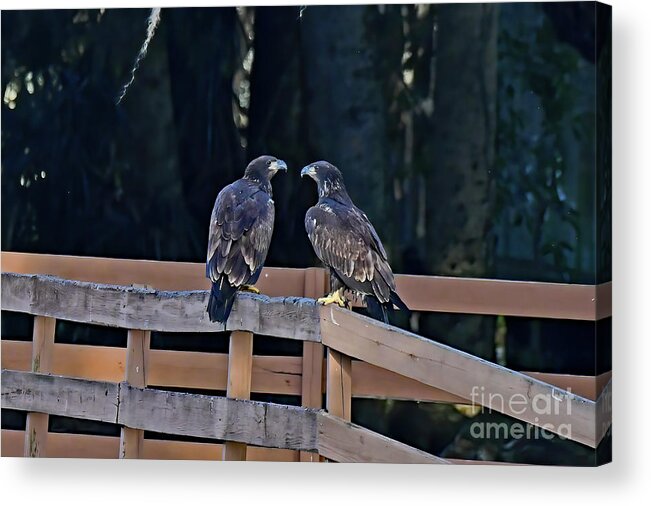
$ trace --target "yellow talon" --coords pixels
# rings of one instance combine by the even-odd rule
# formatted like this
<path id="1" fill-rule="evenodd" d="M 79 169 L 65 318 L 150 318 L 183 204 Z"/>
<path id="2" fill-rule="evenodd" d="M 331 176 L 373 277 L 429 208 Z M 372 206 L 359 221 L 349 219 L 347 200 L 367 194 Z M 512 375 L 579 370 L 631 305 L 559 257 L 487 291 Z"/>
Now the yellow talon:
<path id="1" fill-rule="evenodd" d="M 250 293 L 260 294 L 260 290 L 255 287 L 252 285 L 242 285 L 240 288 L 241 291 L 252 292 Z"/>
<path id="2" fill-rule="evenodd" d="M 340 289 L 324 297 L 317 299 L 317 303 L 324 305 L 333 304 L 337 304 L 338 306 L 343 308 L 347 306 L 347 302 L 342 293 L 342 289 Z"/>

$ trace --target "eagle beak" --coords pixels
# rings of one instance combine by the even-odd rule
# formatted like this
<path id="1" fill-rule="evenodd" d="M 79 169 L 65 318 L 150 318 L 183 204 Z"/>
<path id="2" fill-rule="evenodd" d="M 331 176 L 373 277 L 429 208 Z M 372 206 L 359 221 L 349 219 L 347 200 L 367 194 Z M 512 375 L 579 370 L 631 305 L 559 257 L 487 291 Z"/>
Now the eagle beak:
<path id="1" fill-rule="evenodd" d="M 274 173 L 280 170 L 287 172 L 287 167 L 286 163 L 282 160 L 279 159 L 275 161 L 270 165 L 270 168 Z"/>
<path id="2" fill-rule="evenodd" d="M 301 178 L 306 175 L 310 176 L 311 177 L 315 175 L 316 173 L 315 167 L 312 165 L 308 165 L 310 166 L 305 166 L 301 171 L 300 176 L 301 174 Z"/>

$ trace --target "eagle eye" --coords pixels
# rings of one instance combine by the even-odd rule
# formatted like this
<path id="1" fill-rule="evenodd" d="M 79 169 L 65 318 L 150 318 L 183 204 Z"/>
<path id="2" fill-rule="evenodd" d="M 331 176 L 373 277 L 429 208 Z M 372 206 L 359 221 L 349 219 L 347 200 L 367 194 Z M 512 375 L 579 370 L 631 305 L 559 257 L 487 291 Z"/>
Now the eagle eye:
<path id="1" fill-rule="evenodd" d="M 271 164 L 271 160 L 268 160 L 266 163 L 267 166 L 270 166 Z"/>

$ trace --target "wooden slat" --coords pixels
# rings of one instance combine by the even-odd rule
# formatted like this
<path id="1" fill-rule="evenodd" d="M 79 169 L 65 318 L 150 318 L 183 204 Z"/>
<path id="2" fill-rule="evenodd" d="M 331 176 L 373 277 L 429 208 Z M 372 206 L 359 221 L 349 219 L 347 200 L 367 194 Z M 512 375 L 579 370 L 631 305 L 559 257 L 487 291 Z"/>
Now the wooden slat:
<path id="1" fill-rule="evenodd" d="M 148 385 L 217 390 L 226 390 L 228 354 L 153 349 L 149 351 Z M 55 343 L 51 369 L 53 374 L 77 377 L 105 381 L 120 382 L 124 377 L 126 350 L 122 348 L 102 346 Z M 301 395 L 301 357 L 269 356 L 254 356 L 253 363 L 252 392 L 288 395 Z M 31 342 L 21 341 L 2 340 L 1 368 L 28 371 L 30 363 Z"/>
<path id="2" fill-rule="evenodd" d="M 210 322 L 206 312 L 208 291 L 180 292 L 159 292 L 148 289 L 65 280 L 44 276 L 32 276 L 2 272 L 2 309 L 79 322 L 131 329 L 173 332 L 216 332 L 226 330 L 242 330 L 259 334 L 308 341 L 319 341 L 318 328 L 318 313 L 313 300 L 297 298 L 271 298 L 250 293 L 239 293 L 226 326 Z"/>
<path id="3" fill-rule="evenodd" d="M 150 350 L 150 385 L 209 389 L 214 390 L 227 390 L 228 354 L 194 352 L 187 352 L 167 350 Z M 253 356 L 251 391 L 257 393 L 269 393 L 287 395 L 300 395 L 301 389 L 301 357 L 267 356 Z"/>
<path id="4" fill-rule="evenodd" d="M 230 337 L 229 350 L 228 375 L 227 388 L 227 397 L 235 399 L 250 399 L 252 375 L 252 366 L 253 334 L 248 332 L 233 332 Z M 246 460 L 247 447 L 244 443 L 230 442 L 225 442 L 222 457 L 223 461 L 242 461 Z"/>
<path id="5" fill-rule="evenodd" d="M 106 284 L 129 285 L 143 285 L 150 286 L 158 290 L 176 291 L 195 290 L 208 290 L 211 284 L 205 275 L 205 264 L 198 263 L 139 260 L 22 253 L 10 252 L 1 252 L 2 272 L 9 272 L 25 274 L 41 274 L 55 276 L 66 279 Z M 256 286 L 265 294 L 272 297 L 287 296 L 303 296 L 304 273 L 302 269 L 272 268 L 265 267 Z"/>
<path id="6" fill-rule="evenodd" d="M 319 453 L 330 460 L 343 463 L 361 462 L 366 463 L 411 463 L 448 464 L 448 461 L 419 450 L 363 428 L 325 412 L 320 412 L 318 416 L 318 445 Z"/>
<path id="7" fill-rule="evenodd" d="M 119 385 L 80 379 L 4 370 L 2 374 L 2 405 L 11 409 L 35 411 L 93 420 L 112 421 L 128 427 L 163 433 L 234 441 L 264 447 L 316 451 L 330 459 L 342 462 L 366 461 L 371 462 L 418 462 L 444 463 L 445 461 L 326 413 L 307 408 L 219 397 L 137 388 L 124 382 Z"/>
<path id="8" fill-rule="evenodd" d="M 326 408 L 329 413 L 348 421 L 351 421 L 352 391 L 352 373 L 351 358 L 333 349 L 326 349 Z"/>
<path id="9" fill-rule="evenodd" d="M 585 285 L 487 279 L 427 276 L 398 275 L 396 279 L 398 293 L 410 309 L 416 311 L 432 311 L 454 313 L 535 317 L 591 321 L 611 315 L 611 310 L 607 300 L 611 282 L 604 285 Z M 600 305 L 597 311 L 598 294 L 602 295 Z"/>
<path id="10" fill-rule="evenodd" d="M 302 362 L 303 369 L 300 393 L 302 397 L 302 405 L 306 407 L 317 408 L 322 408 L 322 396 L 324 391 L 323 378 L 323 367 L 324 363 L 323 346 L 318 343 L 309 343 L 305 342 L 303 351 Z M 281 357 L 285 359 L 291 357 Z"/>
<path id="11" fill-rule="evenodd" d="M 52 355 L 54 343 L 56 320 L 52 318 L 37 316 L 34 319 L 33 336 L 31 354 L 31 371 L 48 373 L 51 369 Z M 43 413 L 27 413 L 24 446 L 24 456 L 29 457 L 43 457 L 47 455 L 48 415 Z"/>
<path id="12" fill-rule="evenodd" d="M 114 459 L 118 451 L 119 439 L 115 437 L 94 435 L 78 434 L 49 433 L 49 457 L 58 458 L 79 458 Z M 143 459 L 172 460 L 221 460 L 222 444 L 145 439 Z M 286 462 L 295 462 L 298 458 L 298 451 L 250 446 L 247 453 L 247 461 Z M 2 457 L 22 457 L 22 446 L 24 438 L 24 431 L 3 429 L 1 433 L 1 439 Z M 490 461 L 477 461 L 462 459 L 445 459 L 449 462 L 458 465 L 521 465 L 512 463 Z"/>
<path id="13" fill-rule="evenodd" d="M 147 378 L 151 332 L 140 330 L 129 330 L 128 334 L 126 354 L 126 362 L 125 381 L 131 385 L 140 388 L 145 388 L 147 385 Z M 119 457 L 135 459 L 140 458 L 144 452 L 144 431 L 125 427 L 121 428 Z"/>
<path id="14" fill-rule="evenodd" d="M 572 394 L 525 375 L 402 330 L 330 305 L 321 308 L 321 331 L 323 344 L 350 356 L 383 368 L 389 368 L 395 372 L 467 399 L 475 399 L 476 403 L 544 428 L 592 447 L 597 445 L 595 402 Z M 548 411 L 544 403 L 553 406 Z"/>
<path id="15" fill-rule="evenodd" d="M 598 440 L 602 439 L 612 424 L 612 380 L 607 383 L 596 402 L 597 406 L 596 407 L 597 416 L 596 423 L 597 436 Z"/>
<path id="16" fill-rule="evenodd" d="M 226 390 L 228 354 L 163 350 L 150 350 L 148 385 L 215 390 Z M 352 360 L 352 394 L 354 398 L 367 398 L 409 400 L 463 404 L 471 401 L 382 368 L 357 360 Z M 103 381 L 119 382 L 123 379 L 126 353 L 124 348 L 54 343 L 51 370 L 53 374 L 78 377 Z M 252 392 L 288 395 L 302 395 L 304 382 L 301 374 L 303 358 L 284 356 L 253 356 Z M 613 374 L 609 372 L 596 376 L 557 374 L 523 371 L 527 375 L 591 400 L 596 400 Z M 31 342 L 2 340 L 1 368 L 25 371 L 30 370 L 31 354 Z M 326 392 L 320 379 L 313 382 L 322 389 L 318 395 L 314 392 L 315 405 L 305 407 L 321 408 L 321 393 Z"/>
<path id="17" fill-rule="evenodd" d="M 324 347 L 319 343 L 303 342 L 302 367 L 301 400 L 301 406 L 320 409 L 322 407 L 323 381 Z M 326 290 L 326 274 L 323 269 L 309 268 L 305 270 L 304 296 L 315 299 L 325 294 Z M 321 457 L 315 452 L 301 452 L 300 457 L 301 462 L 321 462 Z"/>
<path id="18" fill-rule="evenodd" d="M 118 451 L 119 441 L 117 437 L 80 434 L 49 433 L 49 456 L 56 458 L 81 458 L 114 459 Z M 172 460 L 221 460 L 222 444 L 216 443 L 190 442 L 180 441 L 145 439 L 143 459 Z M 247 460 L 251 461 L 284 462 L 294 462 L 298 460 L 298 451 L 250 446 L 247 453 Z M 22 447 L 25 431 L 4 429 L 1 432 L 1 441 L 2 457 L 22 457 Z M 458 465 L 523 465 L 513 463 L 490 461 L 478 461 L 463 459 L 445 459 L 449 462 Z"/>
<path id="19" fill-rule="evenodd" d="M 105 422 L 116 423 L 118 411 L 119 384 L 78 379 L 37 373 L 3 370 L 1 390 L 2 394 L 2 408 L 26 411 L 32 411 L 54 415 L 65 416 Z"/>
<path id="20" fill-rule="evenodd" d="M 602 392 L 612 376 L 612 372 L 608 372 L 595 376 L 558 374 L 523 371 L 523 373 L 539 380 L 572 392 L 577 395 L 595 401 Z"/>
<path id="21" fill-rule="evenodd" d="M 468 400 L 445 391 L 425 384 L 415 380 L 373 365 L 357 360 L 352 360 L 352 397 L 423 401 L 430 402 L 445 402 L 459 404 L 467 404 Z"/>
<path id="22" fill-rule="evenodd" d="M 322 398 L 323 386 L 322 382 L 324 357 L 323 359 L 324 347 L 319 343 L 303 342 L 302 368 L 303 366 L 301 389 L 301 405 L 305 407 L 320 409 L 322 406 Z M 301 452 L 300 457 L 300 462 L 320 462 L 321 460 L 318 454 L 314 452 Z"/>
<path id="23" fill-rule="evenodd" d="M 145 439 L 145 454 L 144 458 L 149 459 L 176 460 L 221 460 L 223 452 L 224 444 L 217 444 L 190 442 L 171 441 L 159 440 L 149 440 Z M 297 462 L 299 452 L 293 450 L 247 446 L 247 461 L 288 462 Z"/>
<path id="24" fill-rule="evenodd" d="M 119 438 L 113 437 L 91 435 L 73 434 L 48 433 L 48 452 L 47 457 L 58 458 L 86 458 L 117 459 L 119 447 Z M 22 456 L 22 442 L 25 436 L 25 432 L 21 430 L 14 430 L 2 429 L 1 434 L 1 447 L 2 457 L 17 457 Z"/>
<path id="25" fill-rule="evenodd" d="M 107 436 L 77 434 L 49 433 L 48 456 L 59 458 L 90 458 L 115 459 L 119 448 L 119 438 Z M 223 445 L 218 443 L 206 443 L 150 439 L 144 439 L 142 459 L 171 460 L 221 460 Z M 285 462 L 294 462 L 298 460 L 298 451 L 248 446 L 247 460 L 252 461 Z M 17 457 L 22 456 L 22 445 L 24 437 L 24 431 L 3 429 L 2 434 L 2 457 Z"/>
<path id="26" fill-rule="evenodd" d="M 58 375 L 80 377 L 103 381 L 120 382 L 124 377 L 126 350 L 122 348 L 103 346 L 95 346 L 59 343 L 54 343 L 51 365 L 51 373 Z M 31 347 L 31 342 L 4 340 L 0 343 L 2 348 L 1 361 L 1 369 L 7 369 L 25 371 L 29 370 Z"/>
<path id="27" fill-rule="evenodd" d="M 612 282 L 602 283 L 596 286 L 596 307 L 595 311 L 597 320 L 612 316 Z"/>
<path id="28" fill-rule="evenodd" d="M 118 423 L 130 427 L 162 433 L 218 439 L 261 446 L 299 450 L 314 450 L 316 446 L 316 412 L 306 408 L 204 395 L 180 393 L 149 389 L 138 389 L 122 383 L 120 391 L 120 405 Z"/>
<path id="29" fill-rule="evenodd" d="M 435 311 L 457 313 L 502 315 L 584 320 L 593 320 L 611 316 L 612 282 L 596 285 L 566 284 L 431 276 L 397 275 L 396 281 L 399 294 L 411 309 L 417 311 Z M 32 254 L 9 252 L 1 252 L 2 271 L 26 274 L 49 274 L 69 279 L 122 285 L 145 284 L 160 290 L 207 290 L 209 285 L 205 275 L 205 265 L 201 263 L 167 262 Z M 265 268 L 257 285 L 268 296 L 299 296 L 304 294 L 304 269 Z"/>
<path id="30" fill-rule="evenodd" d="M 2 370 L 2 407 L 26 411 L 35 411 L 78 418 L 116 423 L 132 428 L 170 434 L 218 439 L 245 443 L 259 446 L 312 451 L 316 449 L 316 411 L 306 408 L 210 396 L 137 388 L 125 383 L 118 384 L 34 373 Z"/>

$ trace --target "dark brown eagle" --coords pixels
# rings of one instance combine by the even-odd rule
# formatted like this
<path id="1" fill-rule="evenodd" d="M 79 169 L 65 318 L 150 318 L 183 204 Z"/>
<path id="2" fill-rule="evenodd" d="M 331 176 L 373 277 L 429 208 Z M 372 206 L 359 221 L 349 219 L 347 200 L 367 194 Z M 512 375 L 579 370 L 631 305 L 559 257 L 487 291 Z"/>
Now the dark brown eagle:
<path id="1" fill-rule="evenodd" d="M 271 178 L 280 170 L 287 171 L 285 162 L 270 156 L 260 156 L 249 163 L 242 178 L 223 188 L 216 199 L 212 213 L 210 225 L 206 269 L 206 276 L 212 281 L 212 286 L 207 311 L 212 322 L 225 322 L 229 317 L 237 289 L 258 292 L 252 285 L 256 283 L 264 264 L 270 244 L 274 225 L 274 202 L 272 198 Z"/>
<path id="2" fill-rule="evenodd" d="M 384 248 L 376 231 L 364 212 L 355 206 L 346 191 L 341 172 L 333 165 L 323 160 L 304 167 L 301 172 L 301 177 L 308 175 L 317 182 L 319 199 L 317 204 L 308 210 L 305 217 L 305 225 L 308 236 L 318 257 L 330 271 L 332 290 L 328 296 L 317 300 L 323 304 L 335 303 L 343 307 L 347 304 L 343 292 L 348 289 L 365 300 L 369 314 L 376 319 L 388 323 L 388 310 L 393 310 L 394 306 L 409 311 L 396 292 L 395 280 Z"/>

